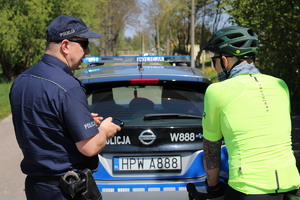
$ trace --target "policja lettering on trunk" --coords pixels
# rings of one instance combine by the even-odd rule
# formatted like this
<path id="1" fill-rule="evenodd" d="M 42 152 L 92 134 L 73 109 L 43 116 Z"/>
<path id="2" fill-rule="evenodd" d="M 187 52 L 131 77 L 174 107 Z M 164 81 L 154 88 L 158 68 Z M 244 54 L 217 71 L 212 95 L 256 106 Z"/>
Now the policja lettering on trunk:
<path id="1" fill-rule="evenodd" d="M 114 136 L 114 137 L 110 139 L 105 143 L 108 145 L 124 145 L 131 144 L 131 142 L 129 136 Z"/>

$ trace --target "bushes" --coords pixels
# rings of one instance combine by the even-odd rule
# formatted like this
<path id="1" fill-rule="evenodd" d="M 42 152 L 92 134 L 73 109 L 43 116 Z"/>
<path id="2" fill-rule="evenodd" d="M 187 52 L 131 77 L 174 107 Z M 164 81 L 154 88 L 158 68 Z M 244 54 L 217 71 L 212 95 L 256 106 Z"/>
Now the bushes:
<path id="1" fill-rule="evenodd" d="M 216 71 L 211 67 L 206 67 L 203 71 L 211 80 L 213 83 L 216 82 L 218 82 L 217 75 Z"/>

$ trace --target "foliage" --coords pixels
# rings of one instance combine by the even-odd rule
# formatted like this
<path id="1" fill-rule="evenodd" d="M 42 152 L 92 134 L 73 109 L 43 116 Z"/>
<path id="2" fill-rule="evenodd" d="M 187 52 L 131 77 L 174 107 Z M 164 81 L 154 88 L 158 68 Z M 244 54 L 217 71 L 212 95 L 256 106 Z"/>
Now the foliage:
<path id="1" fill-rule="evenodd" d="M 137 22 L 137 18 L 136 15 L 142 12 L 138 6 L 137 0 L 128 0 L 124 1 L 118 0 L 119 1 L 113 0 L 108 0 L 102 9 L 101 17 L 102 21 L 103 33 L 104 36 L 101 43 L 101 55 L 106 56 L 112 56 L 116 55 L 117 45 L 123 44 L 118 42 L 121 37 L 120 37 L 124 31 L 126 23 L 130 23 Z"/>
<path id="2" fill-rule="evenodd" d="M 154 39 L 155 48 L 159 51 L 161 47 L 167 51 L 167 52 L 172 50 L 174 54 L 176 48 L 176 52 L 182 54 L 187 54 L 188 50 L 186 49 L 189 38 L 190 28 L 190 11 L 186 3 L 188 2 L 185 0 L 158 0 L 156 1 L 152 1 L 152 4 L 150 4 L 148 12 L 147 19 L 150 25 L 152 32 L 149 33 Z"/>
<path id="3" fill-rule="evenodd" d="M 157 50 L 163 50 L 167 53 L 175 52 L 183 54 L 189 53 L 187 46 L 190 42 L 190 19 L 191 15 L 190 11 L 191 7 L 190 0 L 153 0 L 153 7 L 142 3 L 147 1 L 133 0 L 119 1 L 113 0 L 71 0 L 67 1 L 49 0 L 25 0 L 21 1 L 17 0 L 0 0 L 1 5 L 0 10 L 0 21 L 1 25 L 0 34 L 1 39 L 0 44 L 0 66 L 2 69 L 2 73 L 7 79 L 11 80 L 27 68 L 31 66 L 39 60 L 45 48 L 45 31 L 49 23 L 56 17 L 63 14 L 71 15 L 81 18 L 93 31 L 98 32 L 104 35 L 100 40 L 93 40 L 90 44 L 91 55 L 116 55 L 116 51 L 122 48 L 128 50 L 132 49 L 149 51 L 155 47 L 161 46 Z M 206 9 L 204 8 L 212 2 L 216 2 L 221 0 L 196 0 L 196 17 L 199 18 L 200 14 L 203 10 L 209 10 L 210 15 L 201 16 L 202 20 L 211 21 L 207 16 L 213 16 L 214 9 Z M 210 35 L 210 31 L 201 24 L 198 18 L 196 29 L 196 44 L 207 39 L 202 35 Z M 124 38 L 124 30 L 126 26 L 134 26 L 139 28 L 138 34 L 132 38 Z M 148 10 L 145 8 L 149 8 L 148 14 L 145 21 L 149 20 L 148 27 L 146 22 L 137 15 Z"/>
<path id="4" fill-rule="evenodd" d="M 133 37 L 126 37 L 120 38 L 123 43 L 123 44 L 118 45 L 118 47 L 124 50 L 131 51 L 138 51 L 142 53 L 143 51 L 145 52 L 149 52 L 151 48 L 151 40 L 148 36 L 148 35 L 141 32 L 137 32 Z"/>
<path id="5" fill-rule="evenodd" d="M 11 112 L 10 108 L 9 97 L 9 92 L 11 85 L 11 83 L 10 82 L 6 82 L 4 83 L 0 83 L 0 120 L 6 117 Z"/>
<path id="6" fill-rule="evenodd" d="M 283 79 L 289 86 L 292 99 L 293 110 L 300 111 L 300 50 L 300 1 L 298 0 L 287 0 L 283 1 L 279 0 L 263 0 L 259 1 L 255 0 L 225 0 L 225 5 L 228 9 L 228 13 L 232 16 L 232 20 L 239 25 L 253 28 L 259 37 L 261 45 L 261 49 L 258 62 L 260 68 L 263 72 Z"/>
<path id="7" fill-rule="evenodd" d="M 217 75 L 216 71 L 211 67 L 206 67 L 203 71 L 211 80 L 213 83 L 218 82 Z"/>
<path id="8" fill-rule="evenodd" d="M 6 79 L 11 80 L 25 69 L 37 62 L 43 53 L 45 46 L 45 31 L 48 24 L 56 17 L 63 14 L 79 17 L 94 31 L 105 35 L 99 40 L 93 40 L 90 45 L 91 55 L 116 55 L 116 50 L 143 50 L 149 50 L 154 47 L 159 51 L 170 54 L 178 53 L 183 54 L 189 54 L 191 18 L 191 0 L 154 0 L 150 1 L 128 0 L 124 1 L 118 0 L 71 0 L 67 1 L 51 0 L 0 0 L 0 22 L 1 26 L 0 33 L 0 72 Z M 251 27 L 258 33 L 261 43 L 261 51 L 258 61 L 260 69 L 264 72 L 281 78 L 286 81 L 289 86 L 293 102 L 300 102 L 300 14 L 300 0 L 260 0 L 195 0 L 195 43 L 201 46 L 207 42 L 213 32 L 229 23 Z M 124 37 L 124 30 L 126 26 L 138 26 L 137 34 L 129 38 Z M 226 9 L 227 13 L 232 16 L 231 20 L 227 20 L 222 13 L 222 9 Z M 294 109 L 300 110 L 300 104 L 293 104 Z M 198 64 L 202 52 L 199 51 L 196 60 Z M 143 17 L 138 17 L 139 13 L 144 13 Z M 149 4 L 144 4 L 140 2 L 152 2 Z"/>
<path id="9" fill-rule="evenodd" d="M 3 70 L 3 74 L 10 78 L 16 75 L 22 71 L 27 67 L 35 60 L 39 57 L 39 52 L 41 52 L 43 48 L 43 44 L 42 39 L 44 36 L 44 32 L 45 30 L 41 27 L 45 27 L 48 17 L 41 11 L 45 1 L 33 0 L 35 1 L 3 1 L 0 10 L 1 14 L 0 21 L 1 26 L 0 33 L 0 60 Z M 40 17 L 36 17 L 37 14 Z"/>
<path id="10" fill-rule="evenodd" d="M 168 54 L 190 54 L 191 32 L 191 0 L 153 0 L 152 3 L 148 7 L 148 13 L 146 16 L 152 31 L 148 32 L 154 39 L 154 44 L 158 51 L 158 46 L 163 48 L 164 51 Z M 221 16 L 221 8 L 219 8 L 220 0 L 195 0 L 195 44 L 201 46 L 208 41 L 211 35 L 211 30 L 213 30 L 221 24 L 226 23 L 226 20 L 221 21 L 220 14 Z M 199 51 L 197 56 L 197 64 L 199 62 L 202 51 Z"/>
<path id="11" fill-rule="evenodd" d="M 27 68 L 38 61 L 45 48 L 45 33 L 47 25 L 56 17 L 63 14 L 71 15 L 82 18 L 88 25 L 92 25 L 92 27 L 100 27 L 101 21 L 95 19 L 99 12 L 96 11 L 97 5 L 102 4 L 104 0 L 83 0 L 79 1 L 75 0 L 64 1 L 54 0 L 26 0 L 22 1 L 12 0 L 10 1 L 2 0 L 0 10 L 1 15 L 0 20 L 1 27 L 0 32 L 0 63 L 2 68 L 2 72 L 5 77 L 11 80 L 12 79 Z"/>

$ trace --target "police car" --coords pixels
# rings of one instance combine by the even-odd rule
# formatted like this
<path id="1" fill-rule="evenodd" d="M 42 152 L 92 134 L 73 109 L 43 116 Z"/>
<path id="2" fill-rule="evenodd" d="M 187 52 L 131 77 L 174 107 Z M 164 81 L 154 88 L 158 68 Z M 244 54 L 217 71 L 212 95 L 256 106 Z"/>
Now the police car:
<path id="1" fill-rule="evenodd" d="M 93 174 L 98 187 L 104 199 L 173 199 L 188 199 L 186 188 L 186 183 L 194 183 L 199 191 L 205 191 L 205 172 L 203 164 L 202 135 L 201 121 L 203 110 L 204 93 L 210 82 L 209 78 L 204 75 L 201 71 L 195 68 L 188 67 L 185 63 L 190 61 L 190 56 L 122 56 L 120 57 L 86 57 L 82 62 L 89 63 L 89 67 L 80 71 L 76 76 L 86 87 L 89 105 L 91 112 L 97 113 L 105 118 L 112 117 L 122 120 L 125 124 L 121 131 L 107 142 L 106 146 L 99 155 L 99 170 Z M 228 174 L 227 155 L 225 147 L 222 147 L 222 159 L 221 176 L 226 178 Z M 114 63 L 110 66 L 100 66 L 104 63 Z M 115 64 L 119 62 L 124 64 Z"/>

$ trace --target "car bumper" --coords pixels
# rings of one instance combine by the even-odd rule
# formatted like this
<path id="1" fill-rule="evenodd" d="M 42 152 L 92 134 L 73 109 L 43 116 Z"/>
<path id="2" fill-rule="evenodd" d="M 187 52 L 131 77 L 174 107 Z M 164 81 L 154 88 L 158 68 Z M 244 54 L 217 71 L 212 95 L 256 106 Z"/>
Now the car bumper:
<path id="1" fill-rule="evenodd" d="M 206 177 L 201 178 L 181 181 L 177 180 L 162 180 L 158 181 L 154 180 L 150 181 L 139 180 L 134 183 L 131 182 L 126 184 L 123 180 L 119 182 L 117 181 L 110 182 L 100 181 L 96 181 L 100 191 L 103 195 L 103 199 L 108 200 L 117 199 L 121 198 L 122 200 L 129 199 L 127 200 L 138 199 L 144 199 L 142 200 L 151 199 L 170 199 L 174 200 L 178 199 L 183 200 L 188 200 L 188 194 L 186 190 L 186 185 L 189 181 L 195 184 L 198 191 L 205 192 L 205 186 L 204 182 Z"/>

